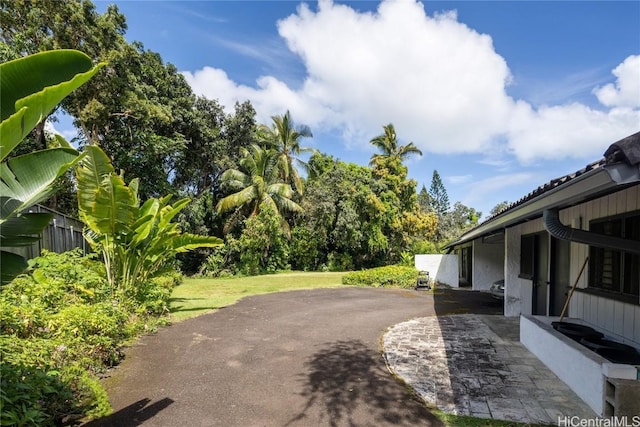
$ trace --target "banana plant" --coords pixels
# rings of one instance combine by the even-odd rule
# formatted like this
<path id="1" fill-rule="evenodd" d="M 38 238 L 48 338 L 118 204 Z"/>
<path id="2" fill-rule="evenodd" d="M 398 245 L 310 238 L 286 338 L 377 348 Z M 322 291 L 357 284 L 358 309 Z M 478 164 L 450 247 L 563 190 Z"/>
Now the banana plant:
<path id="1" fill-rule="evenodd" d="M 222 242 L 219 238 L 182 233 L 178 225 L 170 221 L 190 202 L 187 198 L 176 201 L 173 205 L 169 204 L 171 196 L 148 199 L 141 207 L 138 195 L 138 182 L 136 178 L 127 185 L 122 175 L 116 174 L 108 156 L 97 146 L 87 146 L 85 152 L 85 156 L 76 168 L 80 218 L 86 223 L 85 237 L 94 249 L 102 254 L 107 270 L 108 279 L 113 293 L 118 290 L 128 292 L 163 270 L 176 254 L 202 247 L 218 247 Z"/>
<path id="2" fill-rule="evenodd" d="M 90 79 L 104 64 L 94 66 L 90 58 L 81 52 L 73 50 L 58 50 L 43 52 L 0 64 L 0 247 L 30 246 L 50 221 L 52 215 L 41 213 L 23 213 L 25 209 L 48 198 L 53 192 L 53 183 L 80 159 L 81 155 L 60 136 L 56 136 L 58 148 L 43 150 L 5 160 L 13 150 L 39 122 L 43 120 L 63 98 Z M 2 268 L 0 275 L 0 284 L 6 284 L 27 267 L 26 259 L 16 254 L 2 250 L 0 254 L 0 264 Z"/>

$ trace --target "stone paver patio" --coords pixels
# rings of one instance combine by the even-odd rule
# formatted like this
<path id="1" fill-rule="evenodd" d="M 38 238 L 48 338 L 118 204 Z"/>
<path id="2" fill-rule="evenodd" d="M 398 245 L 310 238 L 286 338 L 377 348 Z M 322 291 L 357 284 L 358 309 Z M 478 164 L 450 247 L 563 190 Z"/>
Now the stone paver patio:
<path id="1" fill-rule="evenodd" d="M 578 416 L 582 418 L 595 418 L 595 414 L 584 402 L 532 354 L 517 341 L 519 318 L 464 314 L 413 319 L 393 326 L 384 335 L 383 342 L 385 357 L 391 371 L 400 377 L 416 391 L 426 402 L 448 413 L 531 423 L 557 424 L 559 416 Z M 498 335 L 487 325 L 492 324 Z"/>

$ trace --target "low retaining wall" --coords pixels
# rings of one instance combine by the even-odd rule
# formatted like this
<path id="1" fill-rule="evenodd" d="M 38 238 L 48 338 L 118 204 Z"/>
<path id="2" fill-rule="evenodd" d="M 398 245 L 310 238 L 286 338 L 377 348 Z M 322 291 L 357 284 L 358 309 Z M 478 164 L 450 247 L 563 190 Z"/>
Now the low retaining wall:
<path id="1" fill-rule="evenodd" d="M 522 315 L 520 322 L 520 340 L 525 347 L 537 357 L 595 411 L 600 416 L 611 416 L 611 403 L 605 405 L 606 389 L 607 381 L 611 378 L 618 378 L 630 380 L 635 379 L 637 371 L 635 367 L 628 365 L 614 364 L 571 339 L 553 329 L 551 322 L 560 319 L 552 317 L 532 316 Z M 576 319 L 566 319 L 574 323 L 583 323 Z"/>

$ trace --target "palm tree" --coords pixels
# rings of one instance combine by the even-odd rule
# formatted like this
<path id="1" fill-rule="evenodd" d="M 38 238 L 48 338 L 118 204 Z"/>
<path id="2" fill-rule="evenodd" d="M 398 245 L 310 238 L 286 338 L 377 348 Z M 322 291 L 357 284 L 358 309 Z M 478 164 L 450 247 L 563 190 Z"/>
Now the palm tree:
<path id="1" fill-rule="evenodd" d="M 302 153 L 315 151 L 313 148 L 300 146 L 300 138 L 313 137 L 308 127 L 304 126 L 296 128 L 291 118 L 289 110 L 282 116 L 272 116 L 273 125 L 270 129 L 267 125 L 262 125 L 259 129 L 259 138 L 270 147 L 274 148 L 283 159 L 283 167 L 282 171 L 284 180 L 292 184 L 296 191 L 301 194 L 303 190 L 303 183 L 295 166 L 294 162 L 304 169 L 308 171 L 308 164 L 297 157 Z"/>
<path id="2" fill-rule="evenodd" d="M 265 203 L 271 205 L 282 216 L 283 211 L 292 212 L 297 212 L 303 209 L 291 199 L 293 192 L 290 185 L 281 181 L 282 158 L 278 152 L 272 149 L 266 149 L 252 143 L 249 149 L 243 147 L 241 151 L 243 158 L 239 161 L 240 169 L 230 169 L 224 172 L 221 177 L 222 182 L 236 192 L 220 200 L 216 207 L 217 214 L 221 214 L 245 206 L 251 207 L 250 217 L 259 214 L 261 204 Z M 283 224 L 284 229 L 289 228 Z"/>
<path id="3" fill-rule="evenodd" d="M 373 138 L 370 142 L 372 144 L 382 152 L 382 154 L 374 154 L 371 158 L 370 164 L 372 165 L 380 158 L 387 158 L 398 159 L 402 161 L 411 155 L 416 154 L 422 155 L 421 150 L 412 142 L 406 145 L 398 145 L 398 141 L 396 136 L 396 132 L 393 124 L 383 125 L 384 133 Z"/>

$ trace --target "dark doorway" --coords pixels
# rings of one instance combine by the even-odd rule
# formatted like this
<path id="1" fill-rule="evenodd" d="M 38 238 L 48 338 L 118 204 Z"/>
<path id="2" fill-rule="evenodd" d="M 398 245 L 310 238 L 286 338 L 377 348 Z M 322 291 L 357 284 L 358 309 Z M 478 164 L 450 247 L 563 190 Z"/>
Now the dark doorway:
<path id="1" fill-rule="evenodd" d="M 472 286 L 472 270 L 473 254 L 471 246 L 467 246 L 459 249 L 459 269 L 460 287 L 468 287 Z"/>
<path id="2" fill-rule="evenodd" d="M 549 235 L 546 233 L 539 233 L 535 235 L 534 252 L 533 298 L 532 305 L 532 315 L 547 315 L 547 307 L 549 276 Z"/>
<path id="3" fill-rule="evenodd" d="M 568 292 L 570 288 L 570 242 L 566 240 L 561 240 L 552 238 L 551 245 L 552 254 L 551 261 L 550 303 L 549 316 L 560 316 L 567 299 Z"/>

